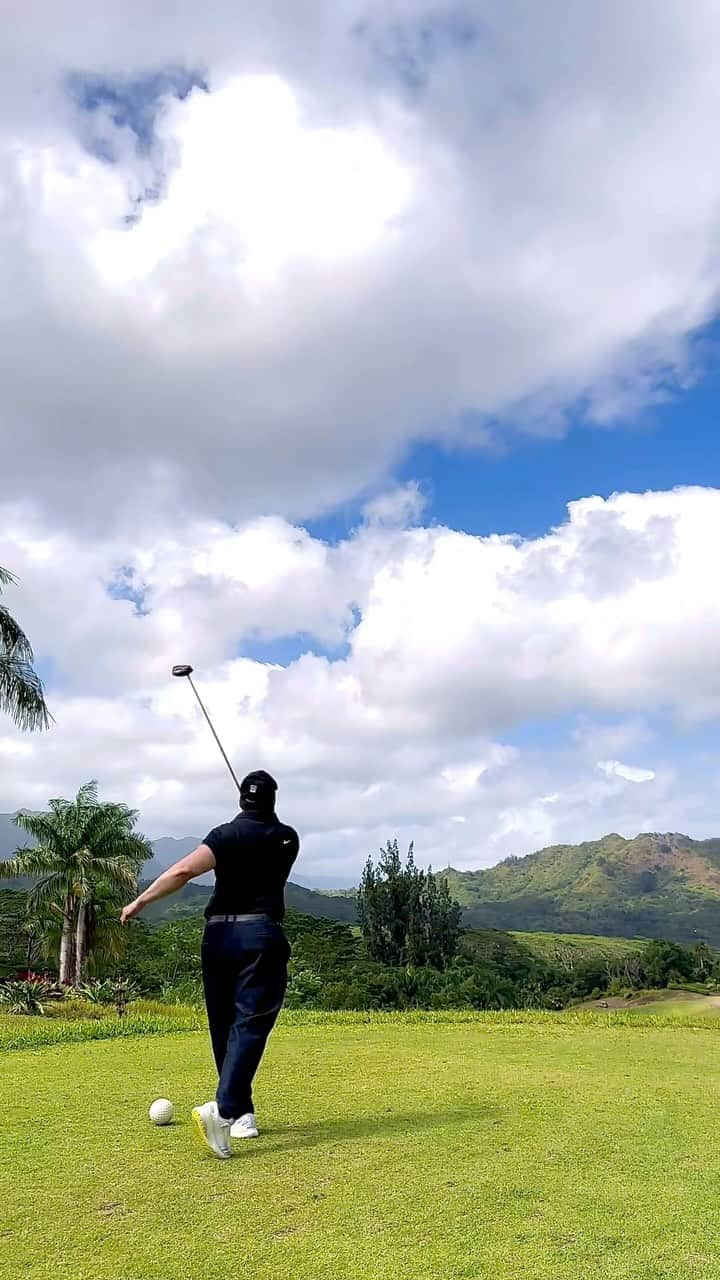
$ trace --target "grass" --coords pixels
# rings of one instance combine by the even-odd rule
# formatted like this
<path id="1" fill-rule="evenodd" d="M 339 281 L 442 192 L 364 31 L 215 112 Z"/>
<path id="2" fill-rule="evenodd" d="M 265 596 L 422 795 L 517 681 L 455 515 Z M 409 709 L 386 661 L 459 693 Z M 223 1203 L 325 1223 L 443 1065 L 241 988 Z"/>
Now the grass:
<path id="1" fill-rule="evenodd" d="M 0 1142 L 0 1276 L 47 1280 L 217 1280 L 237 1274 L 261 1280 L 562 1280 L 716 1280 L 720 1275 L 720 1152 L 711 1135 L 719 1094 L 712 1069 L 719 1046 L 717 1018 L 693 1021 L 622 1013 L 549 1015 L 288 1016 L 275 1034 L 260 1076 L 257 1102 L 265 1133 L 258 1142 L 243 1144 L 233 1162 L 215 1162 L 196 1145 L 189 1118 L 190 1106 L 210 1096 L 213 1080 L 204 1032 L 61 1044 L 0 1054 L 0 1092 L 6 1104 Z M 157 1130 L 146 1120 L 147 1105 L 162 1094 L 177 1103 L 178 1124 Z"/>
<path id="2" fill-rule="evenodd" d="M 576 960 L 589 959 L 599 956 L 610 961 L 619 960 L 630 953 L 641 951 L 647 944 L 647 940 L 577 934 L 564 934 L 544 932 L 523 932 L 513 931 L 511 935 L 543 959 L 556 960 L 558 955 L 571 957 Z"/>
<path id="3" fill-rule="evenodd" d="M 160 1006 L 138 1001 L 122 1019 L 113 1012 L 101 1006 L 91 1006 L 84 1017 L 76 1016 L 77 1010 L 70 1019 L 61 1018 L 59 1009 L 53 1007 L 51 1016 L 26 1016 L 10 1015 L 0 1016 L 0 1052 L 5 1051 L 39 1048 L 56 1044 L 69 1045 L 94 1040 L 101 1040 L 165 1034 L 199 1029 L 204 1026 L 204 1017 L 197 1009 L 181 1006 Z"/>
<path id="4" fill-rule="evenodd" d="M 286 1027 L 358 1027 L 471 1025 L 498 1030 L 517 1025 L 537 1027 L 568 1026 L 596 1027 L 630 1025 L 640 1016 L 647 1025 L 664 1026 L 676 1018 L 682 1018 L 686 1026 L 696 1029 L 711 1029 L 720 1011 L 720 996 L 702 997 L 664 990 L 639 993 L 632 1001 L 621 998 L 609 1000 L 610 1013 L 600 1008 L 601 1001 L 588 1002 L 560 1013 L 531 1010 L 511 1010 L 500 1012 L 479 1012 L 471 1009 L 454 1011 L 360 1012 L 284 1011 L 279 1025 Z M 122 1019 L 104 1006 L 88 1005 L 83 1016 L 80 1008 L 74 1008 L 70 1019 L 61 1018 L 62 1006 L 49 1006 L 49 1016 L 0 1015 L 0 1053 L 16 1050 L 41 1049 L 52 1045 L 77 1044 L 92 1040 L 121 1039 L 172 1034 L 205 1029 L 205 1015 L 197 1007 L 138 1001 Z"/>
<path id="5" fill-rule="evenodd" d="M 700 1025 L 705 1025 L 720 1014 L 720 993 L 681 988 L 639 990 L 624 996 L 604 996 L 599 1000 L 583 1002 L 575 1008 L 577 1012 L 591 1012 L 603 1007 L 614 1010 L 619 1010 L 633 1018 L 660 1018 L 664 1020 L 678 1018 Z"/>

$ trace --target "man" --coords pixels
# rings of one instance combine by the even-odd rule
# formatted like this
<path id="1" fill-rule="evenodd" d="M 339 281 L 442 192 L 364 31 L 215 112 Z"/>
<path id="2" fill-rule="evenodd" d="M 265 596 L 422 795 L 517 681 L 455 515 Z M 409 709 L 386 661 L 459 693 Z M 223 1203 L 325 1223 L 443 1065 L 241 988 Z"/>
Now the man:
<path id="1" fill-rule="evenodd" d="M 285 884 L 300 847 L 296 831 L 278 821 L 275 811 L 277 783 L 263 770 L 248 774 L 240 788 L 240 812 L 234 820 L 213 829 L 197 849 L 163 873 L 121 913 L 125 924 L 148 904 L 177 891 L 189 881 L 212 870 L 216 873 L 214 890 L 205 912 L 206 922 L 202 945 L 203 984 L 213 1051 L 219 1078 L 216 1099 L 192 1110 L 200 1136 L 214 1154 L 223 1159 L 231 1157 L 230 1137 L 250 1138 L 258 1136 L 251 1087 L 268 1038 L 283 1004 L 287 983 L 287 967 L 290 951 L 283 929 Z"/>

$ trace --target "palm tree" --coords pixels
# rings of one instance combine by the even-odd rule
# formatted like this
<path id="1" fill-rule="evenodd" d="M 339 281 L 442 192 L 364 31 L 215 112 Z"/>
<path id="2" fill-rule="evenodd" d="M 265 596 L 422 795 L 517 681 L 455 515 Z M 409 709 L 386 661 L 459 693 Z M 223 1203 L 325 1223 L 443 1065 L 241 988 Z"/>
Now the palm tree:
<path id="1" fill-rule="evenodd" d="M 97 804 L 84 829 L 82 856 L 78 858 L 77 903 L 77 920 L 75 934 L 75 980 L 77 984 L 84 980 L 87 961 L 91 949 L 102 946 L 106 954 L 117 954 L 120 928 L 118 916 L 119 906 L 137 891 L 138 875 L 144 861 L 152 855 L 152 848 L 146 838 L 133 830 L 138 813 L 118 803 Z"/>
<path id="2" fill-rule="evenodd" d="M 33 651 L 27 636 L 5 606 L 0 603 L 0 709 L 6 712 L 20 729 L 27 730 L 48 728 L 51 718 L 45 702 L 42 682 L 33 667 Z M 0 595 L 3 588 L 14 583 L 15 579 L 8 571 L 0 567 Z"/>
<path id="3" fill-rule="evenodd" d="M 93 781 L 81 787 L 74 801 L 54 799 L 49 802 L 49 811 L 41 814 L 18 813 L 15 823 L 36 841 L 33 846 L 18 849 L 12 859 L 0 864 L 0 878 L 32 877 L 35 881 L 27 896 L 30 911 L 53 909 L 62 921 L 59 952 L 59 976 L 61 982 L 82 983 L 90 950 L 97 941 L 108 901 L 116 903 L 135 891 L 140 866 L 152 853 L 148 840 L 134 830 L 138 813 L 121 804 L 98 802 L 97 783 Z"/>

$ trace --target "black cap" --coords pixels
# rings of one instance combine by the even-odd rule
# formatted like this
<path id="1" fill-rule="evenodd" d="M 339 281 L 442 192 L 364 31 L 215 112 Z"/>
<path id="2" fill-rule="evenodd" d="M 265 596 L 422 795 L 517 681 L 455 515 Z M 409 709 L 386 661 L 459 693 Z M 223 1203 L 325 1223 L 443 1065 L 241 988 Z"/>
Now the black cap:
<path id="1" fill-rule="evenodd" d="M 240 789 L 240 798 L 243 808 L 270 810 L 274 809 L 277 783 L 265 770 L 258 770 L 250 773 L 243 779 Z"/>

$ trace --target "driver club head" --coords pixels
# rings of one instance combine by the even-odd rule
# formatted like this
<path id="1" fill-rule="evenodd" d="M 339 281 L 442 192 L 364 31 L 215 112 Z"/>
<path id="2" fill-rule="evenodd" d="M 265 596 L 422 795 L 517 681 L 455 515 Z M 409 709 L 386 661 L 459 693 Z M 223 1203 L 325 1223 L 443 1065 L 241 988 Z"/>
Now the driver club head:
<path id="1" fill-rule="evenodd" d="M 185 677 L 190 676 L 193 672 L 193 667 L 188 664 L 177 664 L 172 667 L 172 675 L 175 677 Z"/>

